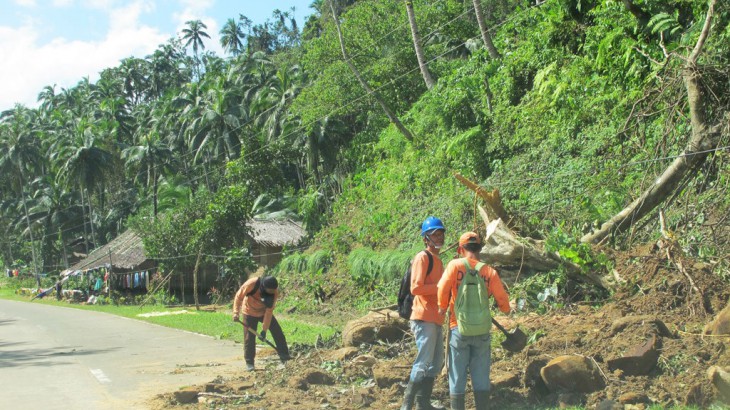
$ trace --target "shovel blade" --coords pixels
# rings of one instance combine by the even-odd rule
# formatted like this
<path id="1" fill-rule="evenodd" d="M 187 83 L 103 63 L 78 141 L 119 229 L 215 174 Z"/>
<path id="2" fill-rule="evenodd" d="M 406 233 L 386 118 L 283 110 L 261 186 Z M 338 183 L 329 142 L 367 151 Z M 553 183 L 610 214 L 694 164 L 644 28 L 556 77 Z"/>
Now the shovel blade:
<path id="1" fill-rule="evenodd" d="M 519 352 L 523 350 L 526 346 L 527 342 L 527 337 L 525 333 L 519 328 L 515 328 L 514 330 L 505 333 L 506 338 L 501 344 L 504 349 L 511 352 Z"/>

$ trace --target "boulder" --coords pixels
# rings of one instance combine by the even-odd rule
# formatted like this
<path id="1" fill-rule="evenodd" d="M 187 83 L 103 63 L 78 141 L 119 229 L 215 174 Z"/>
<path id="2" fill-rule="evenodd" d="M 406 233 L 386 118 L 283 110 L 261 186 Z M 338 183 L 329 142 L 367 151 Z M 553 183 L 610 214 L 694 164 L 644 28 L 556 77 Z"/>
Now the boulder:
<path id="1" fill-rule="evenodd" d="M 623 331 L 628 327 L 636 324 L 645 325 L 649 325 L 653 327 L 656 334 L 660 336 L 671 338 L 676 338 L 676 335 L 670 331 L 664 322 L 654 316 L 646 315 L 640 315 L 636 316 L 628 316 L 617 319 L 612 324 L 609 336 L 614 336 Z"/>
<path id="2" fill-rule="evenodd" d="M 703 333 L 709 335 L 726 335 L 730 334 L 730 304 L 728 304 L 715 318 L 713 321 L 706 325 Z"/>
<path id="3" fill-rule="evenodd" d="M 605 383 L 600 371 L 596 364 L 590 359 L 584 356 L 570 355 L 565 355 L 556 358 L 547 363 L 547 365 L 540 370 L 540 376 L 550 391 L 557 392 L 573 392 L 588 393 L 603 389 L 605 387 Z"/>
<path id="4" fill-rule="evenodd" d="M 718 398 L 725 403 L 730 404 L 730 367 L 711 366 L 708 370 L 707 374 L 710 381 L 714 387 L 718 394 Z"/>
<path id="5" fill-rule="evenodd" d="M 401 340 L 409 330 L 408 322 L 400 318 L 397 312 L 392 310 L 384 310 L 382 311 L 372 311 L 365 316 L 351 321 L 346 324 L 342 333 L 343 347 L 352 346 L 356 347 L 362 344 L 373 344 L 381 341 L 389 343 Z"/>
<path id="6" fill-rule="evenodd" d="M 608 360 L 607 365 L 611 371 L 621 370 L 624 375 L 632 376 L 647 375 L 653 369 L 657 362 L 660 355 L 660 351 L 662 346 L 661 339 L 654 335 L 646 343 L 632 348 L 623 356 L 618 358 Z"/>
<path id="7" fill-rule="evenodd" d="M 328 357 L 332 360 L 343 362 L 350 359 L 354 357 L 358 354 L 358 348 L 351 346 L 347 346 L 349 347 L 344 347 L 334 351 L 330 353 Z"/>
<path id="8" fill-rule="evenodd" d="M 180 404 L 189 404 L 198 402 L 198 391 L 191 388 L 181 390 L 177 391 L 176 390 L 173 394 L 175 401 Z"/>

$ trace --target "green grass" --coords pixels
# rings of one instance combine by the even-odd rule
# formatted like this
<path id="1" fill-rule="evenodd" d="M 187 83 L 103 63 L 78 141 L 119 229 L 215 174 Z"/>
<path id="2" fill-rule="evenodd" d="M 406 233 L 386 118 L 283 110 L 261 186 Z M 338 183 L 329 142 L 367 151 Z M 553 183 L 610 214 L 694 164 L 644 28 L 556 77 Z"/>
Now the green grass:
<path id="1" fill-rule="evenodd" d="M 208 335 L 219 339 L 239 341 L 243 341 L 243 331 L 241 325 L 232 321 L 230 309 L 215 311 L 196 311 L 194 306 L 170 308 L 162 306 L 142 306 L 88 305 L 75 304 L 55 300 L 55 296 L 32 300 L 27 296 L 20 296 L 15 294 L 15 288 L 7 285 L 6 281 L 0 281 L 0 298 L 4 299 L 86 310 L 97 311 L 197 333 Z M 284 315 L 275 311 L 275 316 L 279 322 L 285 334 L 289 344 L 295 343 L 313 345 L 318 338 L 327 339 L 334 335 L 338 330 L 334 327 L 319 323 L 314 323 L 306 318 L 292 315 Z M 151 313 L 169 313 L 166 315 L 145 317 L 140 315 Z M 188 312 L 183 314 L 169 314 L 184 311 Z"/>

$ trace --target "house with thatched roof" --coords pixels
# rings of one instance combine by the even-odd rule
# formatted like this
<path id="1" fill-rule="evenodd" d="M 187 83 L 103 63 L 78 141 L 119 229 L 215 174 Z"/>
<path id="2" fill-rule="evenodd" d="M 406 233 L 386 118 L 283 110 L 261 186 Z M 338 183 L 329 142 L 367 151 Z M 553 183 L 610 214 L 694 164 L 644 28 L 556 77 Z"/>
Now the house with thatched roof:
<path id="1" fill-rule="evenodd" d="M 297 246 L 306 235 L 306 232 L 299 223 L 289 220 L 273 220 L 251 219 L 248 224 L 251 240 L 251 253 L 253 254 L 255 262 L 260 266 L 273 267 L 282 259 L 282 251 L 285 246 Z"/>
<path id="2" fill-rule="evenodd" d="M 156 261 L 147 258 L 141 237 L 130 229 L 107 244 L 94 250 L 86 257 L 62 273 L 65 274 L 101 270 L 109 271 L 113 279 L 110 283 L 111 289 L 136 289 L 145 290 L 144 285 L 138 288 L 130 286 L 125 275 L 134 278 L 134 274 L 143 272 L 148 273 L 144 278 L 149 278 L 151 273 L 156 270 Z M 306 232 L 298 223 L 288 220 L 281 221 L 253 219 L 248 222 L 250 249 L 257 266 L 274 267 L 282 258 L 282 251 L 285 246 L 296 246 L 306 236 Z M 213 265 L 202 267 L 198 276 L 198 286 L 202 289 L 208 289 L 213 286 L 218 275 L 218 266 Z M 185 272 L 179 276 L 180 283 L 172 286 L 184 290 L 193 288 L 192 272 Z"/>

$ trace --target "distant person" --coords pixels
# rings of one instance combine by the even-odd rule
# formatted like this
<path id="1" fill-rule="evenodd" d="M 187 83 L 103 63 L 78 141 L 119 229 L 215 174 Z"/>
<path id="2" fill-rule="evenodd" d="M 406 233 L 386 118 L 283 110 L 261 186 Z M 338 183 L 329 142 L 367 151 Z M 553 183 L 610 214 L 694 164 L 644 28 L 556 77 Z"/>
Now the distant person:
<path id="1" fill-rule="evenodd" d="M 258 323 L 263 323 L 261 332 L 257 335 L 261 340 L 266 340 L 266 332 L 270 330 L 279 356 L 282 361 L 290 360 L 289 350 L 286 340 L 280 325 L 272 313 L 279 295 L 277 278 L 270 276 L 249 278 L 239 289 L 234 297 L 233 308 L 233 321 L 240 322 L 239 316 L 243 313 L 244 339 L 244 356 L 247 370 L 251 371 L 255 370 L 256 337 L 248 328 L 257 334 Z"/>
<path id="2" fill-rule="evenodd" d="M 509 299 L 497 271 L 491 267 L 479 261 L 479 253 L 482 248 L 482 241 L 476 232 L 466 232 L 459 239 L 457 253 L 461 258 L 450 261 L 438 284 L 438 304 L 440 313 L 445 313 L 448 306 L 450 313 L 449 365 L 448 369 L 451 410 L 463 410 L 465 406 L 465 397 L 467 373 L 471 374 L 476 410 L 485 410 L 489 408 L 491 353 L 490 346 L 491 314 L 489 310 L 489 296 L 493 296 L 500 310 L 505 313 L 510 313 Z"/>
<path id="3" fill-rule="evenodd" d="M 57 282 L 55 284 L 56 299 L 59 301 L 62 300 L 62 286 L 63 282 L 62 279 L 59 278 Z"/>
<path id="4" fill-rule="evenodd" d="M 439 311 L 437 301 L 437 285 L 442 276 L 443 266 L 439 253 L 445 242 L 445 227 L 440 219 L 430 216 L 421 225 L 421 235 L 426 249 L 421 251 L 413 258 L 411 266 L 411 292 L 414 296 L 409 324 L 414 336 L 417 349 L 417 355 L 411 370 L 408 384 L 405 391 L 401 410 L 410 410 L 415 402 L 417 408 L 425 410 L 443 409 L 443 407 L 435 407 L 431 404 L 431 400 L 435 379 L 441 371 L 444 361 L 444 345 L 442 327 L 445 314 Z"/>

